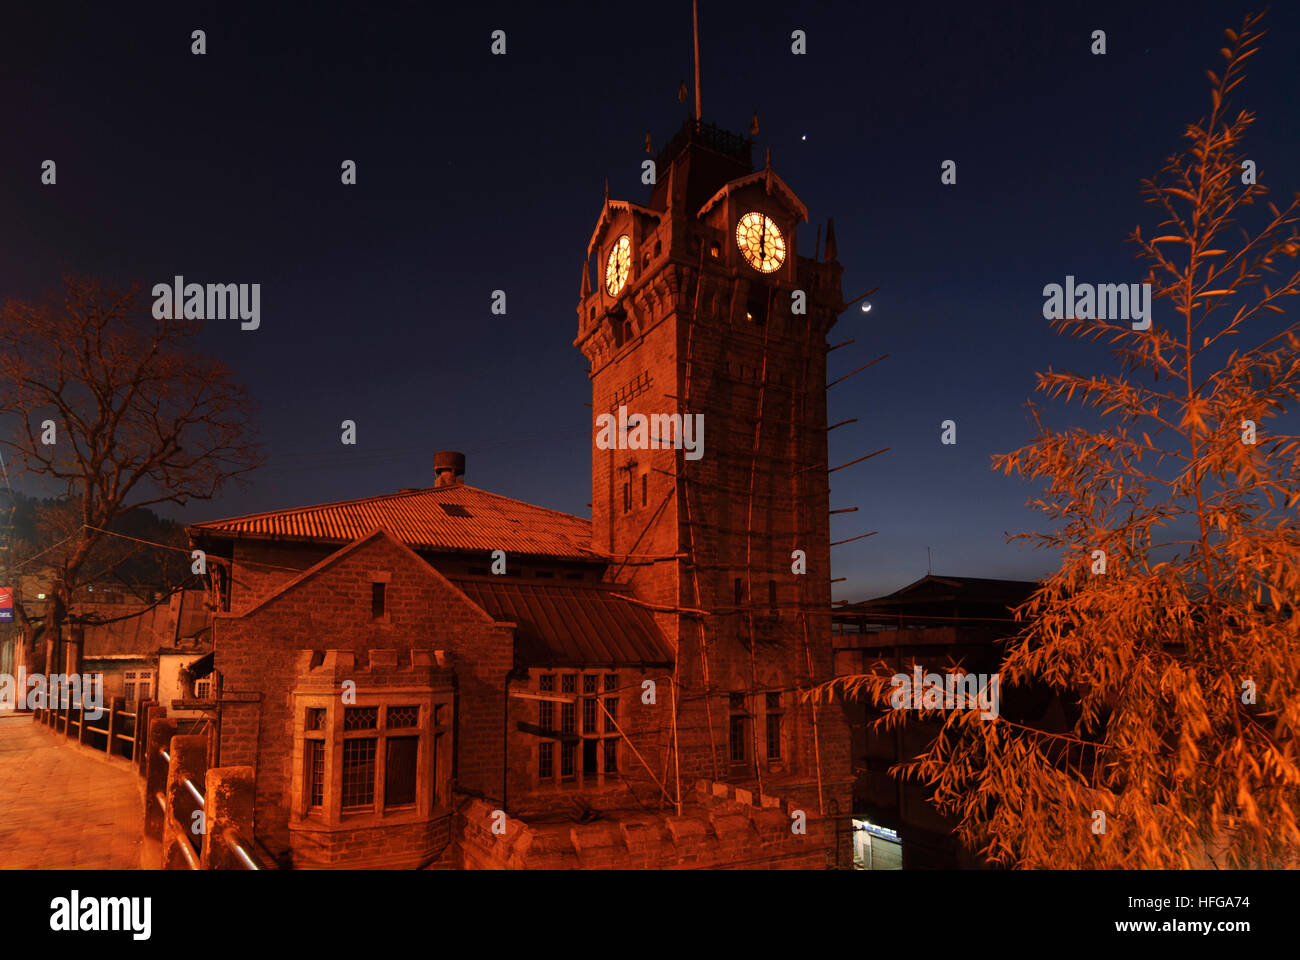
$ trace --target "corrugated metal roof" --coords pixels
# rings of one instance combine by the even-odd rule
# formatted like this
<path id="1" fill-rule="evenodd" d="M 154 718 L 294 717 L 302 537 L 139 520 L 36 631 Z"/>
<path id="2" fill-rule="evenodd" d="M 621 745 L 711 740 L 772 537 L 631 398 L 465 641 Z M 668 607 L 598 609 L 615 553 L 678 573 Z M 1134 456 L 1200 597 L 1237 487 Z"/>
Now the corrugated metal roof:
<path id="1" fill-rule="evenodd" d="M 414 549 L 481 551 L 503 550 L 512 553 L 585 560 L 596 559 L 590 549 L 590 521 L 458 483 L 359 500 L 309 506 L 198 523 L 188 528 L 193 535 L 313 540 L 348 543 L 382 528 Z"/>
<path id="2" fill-rule="evenodd" d="M 84 624 L 82 657 L 86 659 L 93 659 L 99 656 L 130 654 L 145 655 L 156 653 L 160 645 L 171 640 L 170 611 L 166 605 L 151 606 L 133 613 L 129 605 L 97 605 L 108 609 L 109 622 Z"/>
<path id="3" fill-rule="evenodd" d="M 531 666 L 640 664 L 670 666 L 672 661 L 666 641 L 648 610 L 613 595 L 623 588 L 593 583 L 542 583 L 504 577 L 452 578 L 453 582 L 496 620 L 517 622 L 516 651 L 520 664 Z"/>

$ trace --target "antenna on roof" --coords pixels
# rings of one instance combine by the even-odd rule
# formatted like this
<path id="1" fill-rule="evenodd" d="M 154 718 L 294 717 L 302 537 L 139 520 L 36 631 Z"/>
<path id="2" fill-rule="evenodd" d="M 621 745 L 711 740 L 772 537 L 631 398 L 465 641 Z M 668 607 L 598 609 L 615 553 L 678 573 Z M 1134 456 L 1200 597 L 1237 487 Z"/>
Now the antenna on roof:
<path id="1" fill-rule="evenodd" d="M 927 545 L 927 575 L 932 575 L 931 558 L 931 548 Z"/>
<path id="2" fill-rule="evenodd" d="M 700 53 L 698 19 L 698 0 L 693 0 L 694 61 L 695 77 L 695 118 L 698 123 L 702 118 L 702 103 L 700 79 Z"/>

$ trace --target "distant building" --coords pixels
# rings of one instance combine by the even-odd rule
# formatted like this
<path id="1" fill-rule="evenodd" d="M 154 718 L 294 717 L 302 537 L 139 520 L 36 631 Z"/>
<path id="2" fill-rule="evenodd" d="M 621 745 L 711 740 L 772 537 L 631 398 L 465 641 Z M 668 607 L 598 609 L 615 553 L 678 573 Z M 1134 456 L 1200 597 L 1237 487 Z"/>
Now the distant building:
<path id="1" fill-rule="evenodd" d="M 86 591 L 86 595 L 94 594 L 95 600 L 75 599 L 69 608 L 65 635 L 55 648 L 52 664 L 26 662 L 21 655 L 24 649 L 41 649 L 41 645 L 14 643 L 13 673 L 20 664 L 28 674 L 54 672 L 89 674 L 97 678 L 105 704 L 116 696 L 131 701 L 156 699 L 175 716 L 195 716 L 194 710 L 176 710 L 172 702 L 187 694 L 179 675 L 179 668 L 211 652 L 211 610 L 204 590 L 178 590 L 168 595 L 158 592 L 156 601 L 146 602 L 120 596 L 99 600 L 111 591 Z M 29 613 L 44 614 L 44 598 L 36 598 Z M 39 639 L 42 627 L 33 628 Z"/>
<path id="2" fill-rule="evenodd" d="M 102 675 L 105 702 L 120 695 L 129 702 L 155 699 L 174 716 L 195 716 L 193 710 L 177 710 L 173 703 L 187 694 L 179 679 L 179 668 L 211 651 L 211 610 L 206 607 L 206 596 L 203 590 L 180 590 L 163 601 L 148 605 L 119 603 L 99 604 L 80 603 L 73 606 L 73 613 L 86 622 L 70 631 L 73 645 L 81 637 L 81 672 Z"/>
<path id="3" fill-rule="evenodd" d="M 958 663 L 970 673 L 996 674 L 1004 654 L 1005 640 L 1020 630 L 1011 613 L 1039 586 L 1034 582 L 928 575 L 889 595 L 837 608 L 833 615 L 836 676 L 911 673 L 916 666 L 937 674 Z M 868 728 L 882 711 L 861 701 L 847 705 L 851 720 L 854 766 L 855 861 L 860 867 L 893 868 L 981 866 L 952 836 L 953 823 L 926 801 L 931 789 L 913 780 L 903 781 L 887 773 L 889 767 L 923 753 L 937 733 L 936 725 L 914 722 L 882 735 Z M 1037 724 L 1059 728 L 1063 717 L 1054 697 L 1001 689 L 1002 708 Z"/>

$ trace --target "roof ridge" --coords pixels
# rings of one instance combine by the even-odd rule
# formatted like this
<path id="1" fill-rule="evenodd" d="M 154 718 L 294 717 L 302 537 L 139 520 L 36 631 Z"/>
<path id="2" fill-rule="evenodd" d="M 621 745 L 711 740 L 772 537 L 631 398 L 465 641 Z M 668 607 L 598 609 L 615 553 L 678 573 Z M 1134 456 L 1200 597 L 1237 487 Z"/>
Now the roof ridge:
<path id="1" fill-rule="evenodd" d="M 554 589 L 590 588 L 610 592 L 621 590 L 631 592 L 629 585 L 599 581 L 555 580 L 547 578 L 536 578 L 528 579 L 521 577 L 497 575 L 454 574 L 446 577 L 453 582 L 461 581 L 486 583 L 500 585 L 512 584 L 520 586 L 533 586 Z"/>
<path id="2" fill-rule="evenodd" d="M 576 520 L 588 524 L 592 523 L 590 519 L 462 483 L 412 489 L 373 496 L 326 502 L 230 516 L 188 524 L 193 528 L 206 528 L 228 524 L 233 522 L 258 520 L 291 514 L 301 514 L 313 511 L 364 504 L 454 490 L 468 490 L 485 496 Z"/>

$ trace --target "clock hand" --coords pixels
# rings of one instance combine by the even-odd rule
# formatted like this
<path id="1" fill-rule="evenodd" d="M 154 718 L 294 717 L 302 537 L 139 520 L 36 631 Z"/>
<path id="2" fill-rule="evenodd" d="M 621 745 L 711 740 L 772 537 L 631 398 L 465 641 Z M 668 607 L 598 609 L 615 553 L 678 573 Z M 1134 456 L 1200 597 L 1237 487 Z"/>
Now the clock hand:
<path id="1" fill-rule="evenodd" d="M 767 218 L 764 216 L 761 221 L 760 248 L 760 256 L 765 259 L 766 258 L 765 247 L 765 231 Z"/>

